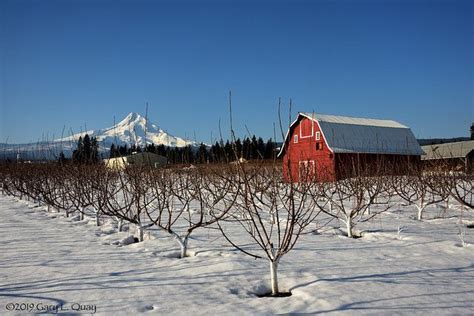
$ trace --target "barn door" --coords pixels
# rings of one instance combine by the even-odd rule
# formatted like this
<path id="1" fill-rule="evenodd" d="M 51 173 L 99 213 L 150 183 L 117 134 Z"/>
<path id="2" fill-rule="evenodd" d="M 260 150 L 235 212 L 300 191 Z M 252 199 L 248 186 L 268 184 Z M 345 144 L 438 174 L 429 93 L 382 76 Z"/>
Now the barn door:
<path id="1" fill-rule="evenodd" d="M 315 175 L 315 164 L 314 160 L 307 160 L 305 161 L 299 161 L 299 181 L 302 182 L 308 182 L 313 180 Z"/>

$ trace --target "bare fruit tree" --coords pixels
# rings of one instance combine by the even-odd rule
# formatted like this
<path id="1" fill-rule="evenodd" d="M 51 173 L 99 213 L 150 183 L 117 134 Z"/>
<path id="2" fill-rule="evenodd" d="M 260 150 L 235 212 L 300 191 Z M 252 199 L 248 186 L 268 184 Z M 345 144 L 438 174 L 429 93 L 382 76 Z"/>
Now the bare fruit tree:
<path id="1" fill-rule="evenodd" d="M 453 170 L 453 168 L 447 168 L 437 174 L 437 191 L 439 195 L 446 196 L 446 207 L 450 208 L 449 199 L 455 200 L 459 204 L 461 211 L 461 216 L 460 220 L 462 223 L 463 212 L 473 210 L 474 208 L 474 174 Z M 451 206 L 456 208 L 459 206 L 451 205 Z"/>
<path id="2" fill-rule="evenodd" d="M 445 181 L 446 185 L 447 194 L 459 203 L 466 209 L 470 210 L 474 209 L 474 175 L 472 174 L 451 171 L 443 177 Z"/>
<path id="3" fill-rule="evenodd" d="M 122 226 L 124 221 L 135 225 L 137 229 L 139 241 L 144 241 L 144 230 L 153 225 L 150 223 L 145 223 L 146 219 L 145 211 L 154 201 L 147 184 L 147 179 L 149 172 L 149 168 L 143 167 L 137 167 L 131 166 L 122 171 L 118 172 L 107 170 L 99 179 L 96 192 L 102 196 L 99 200 L 105 201 L 101 207 L 104 214 L 115 218 L 118 222 L 119 231 L 122 231 Z"/>
<path id="4" fill-rule="evenodd" d="M 423 215 L 426 208 L 431 205 L 435 205 L 444 201 L 447 199 L 448 195 L 446 191 L 439 188 L 441 177 L 436 171 L 425 170 L 427 171 L 420 171 L 413 175 L 395 177 L 393 183 L 393 188 L 398 196 L 409 205 L 414 205 L 417 210 L 417 220 L 421 221 L 423 219 Z"/>
<path id="5" fill-rule="evenodd" d="M 228 178 L 222 176 L 220 170 L 213 170 L 203 167 L 186 170 L 158 169 L 150 170 L 146 182 L 151 191 L 153 202 L 146 209 L 146 214 L 153 225 L 173 237 L 180 247 L 180 258 L 188 257 L 188 244 L 191 234 L 197 229 L 211 226 L 218 220 L 224 218 L 233 204 L 228 193 L 233 185 Z"/>
<path id="6" fill-rule="evenodd" d="M 296 183 L 283 182 L 281 168 L 275 165 L 269 166 L 260 165 L 251 167 L 237 163 L 236 171 L 229 174 L 234 184 L 234 190 L 233 194 L 237 196 L 233 209 L 227 218 L 218 221 L 218 226 L 226 240 L 237 249 L 249 256 L 260 259 L 264 258 L 269 261 L 271 286 L 271 295 L 276 296 L 281 294 L 278 281 L 278 267 L 283 256 L 292 250 L 304 230 L 316 217 L 319 213 L 310 193 L 311 189 L 315 184 L 311 181 Z M 238 235 L 237 228 L 247 233 L 248 240 L 237 240 Z"/>
<path id="7" fill-rule="evenodd" d="M 40 176 L 42 180 L 41 183 L 41 195 L 47 206 L 49 211 L 51 206 L 59 212 L 63 210 L 68 217 L 73 206 L 68 196 L 70 187 L 69 186 L 70 183 L 68 178 L 64 176 L 64 173 L 62 167 L 56 165 L 52 165 L 47 168 L 36 166 L 33 172 Z"/>
<path id="8" fill-rule="evenodd" d="M 390 207 L 390 199 L 391 195 L 388 189 L 386 176 L 357 176 L 353 178 L 347 178 L 332 182 L 326 182 L 318 183 L 313 197 L 319 209 L 328 215 L 341 221 L 346 228 L 347 237 L 351 238 L 356 237 L 353 230 L 357 222 L 365 222 L 370 220 L 381 213 L 387 211 Z"/>
<path id="9" fill-rule="evenodd" d="M 65 177 L 69 179 L 69 183 L 68 198 L 73 206 L 73 208 L 79 212 L 82 220 L 86 212 L 86 208 L 93 206 L 97 196 L 95 193 L 93 185 L 97 179 L 95 178 L 96 172 L 95 168 L 102 168 L 102 165 L 92 165 L 79 164 L 75 165 L 71 165 L 64 169 Z M 99 226 L 98 220 L 96 216 L 96 225 Z"/>

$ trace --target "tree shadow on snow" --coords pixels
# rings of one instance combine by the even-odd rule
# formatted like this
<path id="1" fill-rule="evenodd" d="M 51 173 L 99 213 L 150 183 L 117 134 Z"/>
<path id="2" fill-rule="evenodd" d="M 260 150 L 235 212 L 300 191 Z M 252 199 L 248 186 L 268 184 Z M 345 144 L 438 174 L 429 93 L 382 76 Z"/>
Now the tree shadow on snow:
<path id="1" fill-rule="evenodd" d="M 444 297 L 448 295 L 455 295 L 473 293 L 474 296 L 474 290 L 471 291 L 448 292 L 436 293 L 431 293 L 415 295 L 397 296 L 389 298 L 366 300 L 344 304 L 334 309 L 329 309 L 307 313 L 296 313 L 299 314 L 320 314 L 341 311 L 357 310 L 386 312 L 390 312 L 407 310 L 434 310 L 442 308 L 465 308 L 472 307 L 472 302 L 464 300 L 450 300 L 447 302 L 438 301 L 438 304 L 434 304 L 432 299 L 423 304 L 418 301 L 412 305 L 405 303 L 394 303 L 398 300 L 412 300 L 417 297 L 433 297 L 437 296 Z M 436 278 L 436 273 L 463 273 L 468 275 L 456 275 L 459 277 L 465 277 L 470 278 L 474 272 L 474 264 L 464 267 L 429 269 L 421 269 L 409 271 L 352 276 L 348 277 L 324 278 L 318 279 L 297 285 L 289 290 L 292 291 L 322 282 L 350 282 L 379 282 L 389 284 L 401 284 L 405 283 L 416 284 L 422 283 L 426 278 L 426 274 L 431 278 Z M 369 306 L 369 304 L 384 303 L 379 306 Z"/>

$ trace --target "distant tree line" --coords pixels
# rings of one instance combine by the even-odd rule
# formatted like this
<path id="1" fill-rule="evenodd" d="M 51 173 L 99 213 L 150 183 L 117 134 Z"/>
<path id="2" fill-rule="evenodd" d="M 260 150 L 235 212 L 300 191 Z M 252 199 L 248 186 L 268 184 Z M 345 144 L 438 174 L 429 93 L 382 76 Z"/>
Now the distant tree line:
<path id="1" fill-rule="evenodd" d="M 135 145 L 129 147 L 126 145 L 117 146 L 113 143 L 110 148 L 110 158 L 125 156 L 137 152 L 152 152 L 163 156 L 167 158 L 169 163 L 175 164 L 186 163 L 208 163 L 228 162 L 242 158 L 247 160 L 260 159 L 274 159 L 276 155 L 276 143 L 270 138 L 265 142 L 261 137 L 257 138 L 255 135 L 251 138 L 247 137 L 242 140 L 239 137 L 234 143 L 228 140 L 224 143 L 223 141 L 217 142 L 209 147 L 201 143 L 199 147 L 188 146 L 184 147 L 171 147 L 163 145 L 147 145 L 145 149 Z"/>
<path id="2" fill-rule="evenodd" d="M 100 162 L 99 149 L 99 145 L 97 139 L 94 137 L 91 138 L 87 133 L 83 138 L 79 136 L 76 149 L 73 151 L 71 159 L 72 163 L 88 164 L 92 164 Z M 68 162 L 63 152 L 61 151 L 59 158 L 59 162 L 62 163 Z"/>
<path id="3" fill-rule="evenodd" d="M 469 137 L 458 137 L 454 138 L 441 138 L 421 139 L 417 139 L 418 142 L 420 146 L 431 145 L 441 144 L 448 143 L 459 142 L 471 140 Z"/>

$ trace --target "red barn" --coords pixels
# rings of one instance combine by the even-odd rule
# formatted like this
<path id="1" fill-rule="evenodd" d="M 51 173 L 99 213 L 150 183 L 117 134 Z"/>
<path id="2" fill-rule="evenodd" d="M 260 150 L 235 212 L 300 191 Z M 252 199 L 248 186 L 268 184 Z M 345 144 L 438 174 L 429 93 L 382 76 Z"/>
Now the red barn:
<path id="1" fill-rule="evenodd" d="M 409 128 L 395 121 L 374 119 L 357 118 L 309 113 L 299 113 L 295 121 L 291 124 L 279 153 L 279 157 L 283 156 L 283 168 L 284 176 L 287 181 L 297 182 L 302 180 L 315 179 L 319 181 L 330 181 L 351 176 L 357 170 L 362 169 L 366 171 L 378 164 L 380 166 L 380 161 L 390 162 L 392 166 L 397 166 L 409 164 L 420 161 L 420 155 L 424 154 L 415 137 Z"/>

